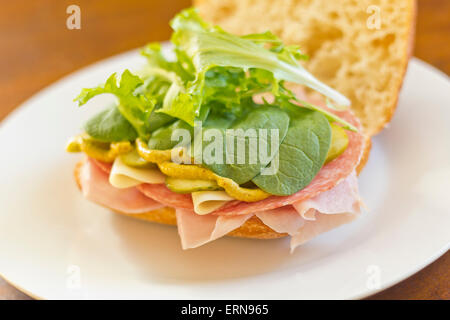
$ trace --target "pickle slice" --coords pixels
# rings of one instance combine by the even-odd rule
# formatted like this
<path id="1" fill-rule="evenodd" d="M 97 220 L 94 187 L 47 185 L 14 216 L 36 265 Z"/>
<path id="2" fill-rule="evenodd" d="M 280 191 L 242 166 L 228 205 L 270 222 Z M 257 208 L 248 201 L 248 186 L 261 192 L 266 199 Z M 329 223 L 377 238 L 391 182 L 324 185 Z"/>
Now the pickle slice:
<path id="1" fill-rule="evenodd" d="M 170 177 L 166 177 L 166 181 L 165 182 L 167 187 L 171 190 L 177 193 L 190 193 L 200 191 L 209 191 L 222 190 L 215 181 L 208 180 L 204 180 L 184 179 Z"/>
<path id="2" fill-rule="evenodd" d="M 156 164 L 149 162 L 148 162 L 140 156 L 136 150 L 136 149 L 131 150 L 133 151 L 120 155 L 120 157 L 124 164 L 125 164 L 131 167 L 140 168 L 156 168 L 157 166 Z"/>
<path id="3" fill-rule="evenodd" d="M 346 149 L 349 141 L 348 136 L 345 130 L 340 126 L 335 124 L 331 124 L 332 133 L 330 149 L 329 149 L 325 162 L 325 164 L 335 159 L 343 153 Z"/>

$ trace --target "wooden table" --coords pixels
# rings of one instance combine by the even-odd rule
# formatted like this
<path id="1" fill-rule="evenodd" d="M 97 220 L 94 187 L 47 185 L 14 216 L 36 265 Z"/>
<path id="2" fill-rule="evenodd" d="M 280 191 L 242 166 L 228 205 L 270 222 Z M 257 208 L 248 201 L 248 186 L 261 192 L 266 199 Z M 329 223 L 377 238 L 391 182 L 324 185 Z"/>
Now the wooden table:
<path id="1" fill-rule="evenodd" d="M 148 42 L 165 40 L 169 38 L 170 30 L 167 23 L 172 16 L 182 8 L 190 5 L 190 0 L 130 0 L 126 1 L 112 0 L 79 0 L 75 1 L 59 0 L 16 0 L 2 2 L 0 13 L 0 94 L 2 102 L 0 106 L 0 120 L 31 95 L 65 75 L 81 67 L 115 54 L 143 45 Z M 449 74 L 450 70 L 450 0 L 419 0 L 419 6 L 415 55 Z M 450 254 L 448 251 L 443 257 L 403 282 L 372 297 L 376 299 L 450 299 Z M 81 7 L 81 29 L 67 30 L 66 25 L 67 14 L 65 8 L 74 3 Z M 0 279 L 0 299 L 24 299 L 29 298 Z"/>

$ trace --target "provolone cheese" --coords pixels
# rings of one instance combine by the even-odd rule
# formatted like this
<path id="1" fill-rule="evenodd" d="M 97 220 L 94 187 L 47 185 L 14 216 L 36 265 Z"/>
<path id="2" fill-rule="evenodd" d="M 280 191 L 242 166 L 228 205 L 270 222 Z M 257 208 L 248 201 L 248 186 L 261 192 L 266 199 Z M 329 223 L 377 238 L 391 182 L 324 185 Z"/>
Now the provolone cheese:
<path id="1" fill-rule="evenodd" d="M 194 208 L 195 213 L 200 215 L 204 215 L 208 214 L 221 207 L 227 202 L 235 199 L 230 196 L 224 191 L 199 191 L 197 192 L 192 192 L 192 197 Z"/>
<path id="2" fill-rule="evenodd" d="M 141 184 L 141 183 L 158 184 L 164 183 L 165 177 L 157 168 L 149 169 L 135 168 L 125 165 L 119 156 L 114 161 L 109 177 L 109 181 L 111 185 L 117 188 L 126 188 L 135 186 Z"/>

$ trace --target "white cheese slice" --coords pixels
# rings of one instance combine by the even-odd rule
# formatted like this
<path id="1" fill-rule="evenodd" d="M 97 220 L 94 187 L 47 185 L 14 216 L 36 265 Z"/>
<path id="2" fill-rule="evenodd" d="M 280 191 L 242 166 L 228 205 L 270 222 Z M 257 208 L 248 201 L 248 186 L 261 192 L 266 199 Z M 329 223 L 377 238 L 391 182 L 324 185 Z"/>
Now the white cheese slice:
<path id="1" fill-rule="evenodd" d="M 197 192 L 192 192 L 192 197 L 194 208 L 194 212 L 200 215 L 204 215 L 208 214 L 221 207 L 229 201 L 236 200 L 230 196 L 224 191 L 199 191 Z"/>
<path id="2" fill-rule="evenodd" d="M 126 188 L 135 186 L 141 184 L 141 183 L 158 184 L 164 183 L 165 177 L 157 168 L 151 169 L 135 168 L 125 165 L 119 156 L 114 161 L 109 177 L 109 181 L 111 185 L 117 188 Z"/>

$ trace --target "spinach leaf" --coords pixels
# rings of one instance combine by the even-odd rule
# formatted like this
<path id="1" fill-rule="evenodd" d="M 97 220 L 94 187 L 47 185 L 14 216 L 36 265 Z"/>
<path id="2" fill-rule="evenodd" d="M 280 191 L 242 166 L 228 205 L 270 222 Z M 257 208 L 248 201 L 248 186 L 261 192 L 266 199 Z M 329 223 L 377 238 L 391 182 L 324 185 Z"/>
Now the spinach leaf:
<path id="1" fill-rule="evenodd" d="M 133 141 L 137 138 L 137 132 L 133 127 L 121 114 L 116 106 L 112 106 L 102 111 L 91 118 L 83 125 L 84 130 L 86 131 L 88 135 L 97 140 L 104 142 Z"/>
<path id="2" fill-rule="evenodd" d="M 228 112 L 216 112 L 218 111 L 213 109 L 206 119 L 207 120 L 203 122 L 203 128 L 207 129 L 210 128 L 224 129 L 229 128 L 236 119 L 236 115 L 234 113 Z"/>
<path id="3" fill-rule="evenodd" d="M 176 119 L 163 113 L 154 112 L 157 110 L 154 110 L 150 116 L 148 122 L 149 120 L 149 132 L 153 132 L 162 127 L 168 124 L 170 124 L 177 120 Z"/>
<path id="4" fill-rule="evenodd" d="M 177 120 L 171 124 L 162 127 L 154 131 L 151 136 L 149 140 L 148 145 L 150 149 L 165 150 L 171 149 L 177 145 L 179 141 L 172 141 L 172 134 L 175 130 L 184 129 L 189 131 L 191 138 L 193 137 L 193 128 L 185 122 L 181 120 Z M 188 144 L 191 141 L 187 141 Z"/>
<path id="5" fill-rule="evenodd" d="M 210 143 L 215 143 L 215 141 L 208 143 L 203 140 L 203 165 L 217 174 L 231 179 L 237 183 L 242 184 L 249 181 L 254 177 L 259 174 L 262 169 L 268 165 L 277 151 L 286 134 L 289 124 L 289 117 L 287 113 L 277 107 L 265 106 L 260 106 L 250 112 L 242 119 L 233 124 L 230 128 L 234 130 L 234 134 L 229 130 L 221 127 L 222 139 L 223 155 L 221 163 L 214 162 L 210 164 L 207 158 L 209 154 L 208 150 Z M 277 150 L 270 150 L 271 144 L 271 129 L 278 130 Z M 253 129 L 253 143 L 251 143 L 249 136 L 244 135 L 249 129 Z M 267 152 L 258 149 L 264 143 L 267 147 Z M 233 146 L 227 145 L 227 139 L 233 142 Z M 263 134 L 259 129 L 266 129 L 267 134 Z M 261 158 L 261 151 L 265 157 Z M 242 130 L 240 135 L 238 130 Z"/>
<path id="6" fill-rule="evenodd" d="M 278 169 L 275 174 L 265 175 L 262 173 L 251 180 L 263 190 L 274 195 L 290 195 L 306 187 L 316 175 L 322 167 L 327 155 L 331 141 L 331 130 L 330 125 L 326 117 L 319 112 L 302 108 L 297 108 L 299 109 L 290 114 L 291 120 L 287 134 L 280 147 L 278 154 Z"/>

